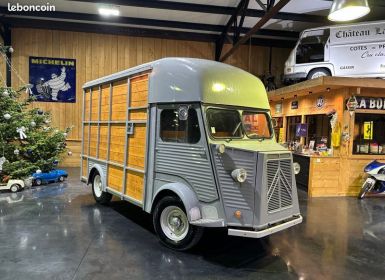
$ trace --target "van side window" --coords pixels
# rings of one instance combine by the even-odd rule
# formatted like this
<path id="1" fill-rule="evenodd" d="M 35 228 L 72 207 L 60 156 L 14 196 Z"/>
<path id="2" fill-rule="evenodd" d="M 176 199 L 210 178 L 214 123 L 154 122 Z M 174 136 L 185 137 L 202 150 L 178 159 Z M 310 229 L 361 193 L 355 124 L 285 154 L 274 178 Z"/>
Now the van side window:
<path id="1" fill-rule="evenodd" d="M 187 120 L 179 116 L 178 109 L 166 109 L 162 110 L 160 117 L 160 121 L 161 125 L 160 130 L 160 136 L 162 141 L 166 142 L 189 143 L 197 143 L 200 139 L 201 135 L 200 132 L 198 119 L 196 110 L 192 108 L 188 109 L 188 113 Z"/>
<path id="2" fill-rule="evenodd" d="M 298 64 L 305 63 L 322 62 L 324 61 L 325 45 L 326 44 L 330 34 L 330 29 L 323 29 L 321 30 L 309 31 L 304 33 L 301 37 L 299 45 L 297 46 L 296 55 L 296 63 Z"/>

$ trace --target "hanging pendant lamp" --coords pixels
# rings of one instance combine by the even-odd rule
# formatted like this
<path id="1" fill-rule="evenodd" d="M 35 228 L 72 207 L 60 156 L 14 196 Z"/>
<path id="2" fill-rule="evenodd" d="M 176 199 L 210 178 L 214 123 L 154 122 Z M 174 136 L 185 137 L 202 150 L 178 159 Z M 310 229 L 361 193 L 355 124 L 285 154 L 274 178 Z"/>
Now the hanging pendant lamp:
<path id="1" fill-rule="evenodd" d="M 332 21 L 349 21 L 357 19 L 362 17 L 366 15 L 370 12 L 370 8 L 368 4 L 368 0 L 334 0 L 329 14 L 328 19 Z"/>

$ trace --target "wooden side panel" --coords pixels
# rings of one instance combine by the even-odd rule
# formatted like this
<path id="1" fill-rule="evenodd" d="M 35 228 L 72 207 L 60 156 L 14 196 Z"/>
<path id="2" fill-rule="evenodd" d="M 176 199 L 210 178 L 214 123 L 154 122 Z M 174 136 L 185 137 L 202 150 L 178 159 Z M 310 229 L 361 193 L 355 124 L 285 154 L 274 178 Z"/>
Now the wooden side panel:
<path id="1" fill-rule="evenodd" d="M 85 94 L 85 100 L 84 98 L 85 104 L 85 113 L 84 111 L 85 115 L 84 114 L 85 118 L 84 120 L 87 121 L 91 120 L 90 119 L 90 103 L 91 97 L 90 92 L 88 89 L 87 92 Z"/>
<path id="2" fill-rule="evenodd" d="M 147 119 L 147 109 L 142 109 L 138 110 L 133 108 L 140 107 L 147 107 L 148 93 L 148 74 L 131 79 L 130 82 L 130 98 L 129 107 L 132 108 L 129 115 L 129 120 L 134 121 L 140 120 L 145 122 Z M 145 123 L 141 124 L 137 123 L 134 126 L 134 134 L 128 136 L 127 163 L 128 167 L 144 171 L 145 165 L 146 131 L 147 127 Z M 144 178 L 144 173 L 128 170 L 126 171 L 126 195 L 127 195 L 141 202 L 143 198 Z"/>
<path id="3" fill-rule="evenodd" d="M 133 171 L 127 170 L 126 175 L 126 195 L 135 199 L 139 201 L 142 201 L 143 197 L 143 195 L 144 175 L 140 173 Z"/>
<path id="4" fill-rule="evenodd" d="M 134 133 L 133 135 L 129 135 L 128 141 L 127 162 L 128 167 L 135 168 L 135 169 L 144 170 L 145 153 L 146 139 L 146 125 L 144 124 L 136 124 L 134 128 Z"/>
<path id="5" fill-rule="evenodd" d="M 100 119 L 101 121 L 105 121 L 109 120 L 109 107 L 110 91 L 110 87 L 108 84 L 102 86 L 101 97 L 101 112 Z"/>
<path id="6" fill-rule="evenodd" d="M 108 165 L 108 171 L 107 186 L 111 188 L 120 192 L 122 191 L 123 181 L 123 170 L 122 168 L 111 165 Z"/>
<path id="7" fill-rule="evenodd" d="M 83 146 L 84 144 L 83 153 L 84 155 L 88 155 L 88 150 L 89 144 L 88 140 L 89 136 L 88 138 L 89 132 L 89 125 L 87 124 L 84 125 L 83 138 Z"/>
<path id="8" fill-rule="evenodd" d="M 91 102 L 91 121 L 97 121 L 99 118 L 99 96 L 100 94 L 99 89 L 100 88 L 96 87 L 92 89 Z"/>
<path id="9" fill-rule="evenodd" d="M 107 155 L 108 137 L 108 125 L 106 124 L 101 124 L 100 127 L 99 146 L 99 151 L 98 158 L 103 160 L 107 160 Z"/>
<path id="10" fill-rule="evenodd" d="M 110 155 L 110 161 L 116 162 L 122 164 L 124 163 L 124 151 L 125 145 L 126 129 L 125 124 L 111 124 L 111 134 L 109 151 Z"/>
<path id="11" fill-rule="evenodd" d="M 113 83 L 112 92 L 112 109 L 111 120 L 114 121 L 124 121 L 126 120 L 127 100 L 128 87 L 127 85 L 128 81 L 126 79 L 124 80 Z"/>
<path id="12" fill-rule="evenodd" d="M 95 124 L 91 124 L 90 137 L 90 144 L 89 142 L 90 147 L 90 151 L 89 156 L 92 157 L 96 157 L 97 153 L 97 148 L 98 130 L 98 126 Z"/>
<path id="13" fill-rule="evenodd" d="M 88 171 L 87 160 L 88 159 L 84 158 L 82 160 L 82 176 L 88 178 Z"/>
<path id="14" fill-rule="evenodd" d="M 140 107 L 147 106 L 148 92 L 148 76 L 147 74 L 131 79 L 130 84 L 131 90 L 131 94 L 130 98 L 129 107 Z"/>

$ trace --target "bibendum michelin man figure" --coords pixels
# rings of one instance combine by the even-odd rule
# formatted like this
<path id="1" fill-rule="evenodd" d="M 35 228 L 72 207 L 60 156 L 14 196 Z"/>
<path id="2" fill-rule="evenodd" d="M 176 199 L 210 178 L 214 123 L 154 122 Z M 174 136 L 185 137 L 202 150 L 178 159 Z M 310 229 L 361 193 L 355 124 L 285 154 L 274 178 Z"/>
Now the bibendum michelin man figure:
<path id="1" fill-rule="evenodd" d="M 66 68 L 64 67 L 62 67 L 60 76 L 56 76 L 58 75 L 54 73 L 51 75 L 51 79 L 44 83 L 43 86 L 48 86 L 51 88 L 51 92 L 52 100 L 57 101 L 58 92 L 61 91 L 66 91 L 71 88 L 70 84 L 65 82 L 66 74 Z"/>

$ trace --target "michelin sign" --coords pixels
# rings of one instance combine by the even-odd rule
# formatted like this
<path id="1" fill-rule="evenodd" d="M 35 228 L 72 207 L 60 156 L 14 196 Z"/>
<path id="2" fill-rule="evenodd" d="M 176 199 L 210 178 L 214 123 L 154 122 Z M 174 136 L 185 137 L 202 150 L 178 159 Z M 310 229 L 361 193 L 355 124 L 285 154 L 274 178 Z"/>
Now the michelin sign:
<path id="1" fill-rule="evenodd" d="M 55 102 L 76 103 L 76 60 L 74 59 L 48 58 L 42 57 L 29 57 L 29 82 L 32 86 L 32 92 L 38 102 Z"/>

